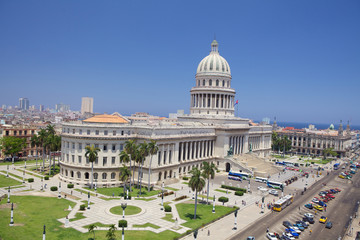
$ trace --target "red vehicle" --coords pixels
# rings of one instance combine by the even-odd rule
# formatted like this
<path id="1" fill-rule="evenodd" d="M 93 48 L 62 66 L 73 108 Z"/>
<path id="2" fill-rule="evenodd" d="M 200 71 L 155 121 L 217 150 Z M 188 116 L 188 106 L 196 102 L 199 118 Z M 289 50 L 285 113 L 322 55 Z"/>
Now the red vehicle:
<path id="1" fill-rule="evenodd" d="M 336 198 L 335 197 L 335 196 L 331 194 L 327 194 L 326 196 L 332 199 Z"/>
<path id="2" fill-rule="evenodd" d="M 341 192 L 341 189 L 337 188 L 334 188 L 336 191 Z"/>

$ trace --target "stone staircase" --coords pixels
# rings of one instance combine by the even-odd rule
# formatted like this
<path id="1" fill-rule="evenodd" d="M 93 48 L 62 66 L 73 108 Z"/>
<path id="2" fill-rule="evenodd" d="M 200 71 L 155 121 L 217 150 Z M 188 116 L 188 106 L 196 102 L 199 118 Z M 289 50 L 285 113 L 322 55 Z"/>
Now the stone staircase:
<path id="1" fill-rule="evenodd" d="M 244 166 L 244 169 L 247 169 L 252 172 L 254 176 L 265 177 L 267 177 L 278 173 L 282 170 L 273 164 L 273 163 L 266 161 L 266 159 L 260 157 L 255 154 L 249 153 L 238 156 L 235 156 L 236 162 L 240 165 Z"/>

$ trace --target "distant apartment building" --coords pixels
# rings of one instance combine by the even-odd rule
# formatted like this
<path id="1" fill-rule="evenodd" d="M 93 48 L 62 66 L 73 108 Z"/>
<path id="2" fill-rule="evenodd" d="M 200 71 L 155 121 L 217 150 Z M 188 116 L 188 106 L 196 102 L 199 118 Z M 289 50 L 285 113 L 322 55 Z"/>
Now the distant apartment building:
<path id="1" fill-rule="evenodd" d="M 56 104 L 55 107 L 56 112 L 66 112 L 70 111 L 70 105 L 61 103 L 60 104 Z"/>
<path id="2" fill-rule="evenodd" d="M 93 98 L 91 97 L 82 97 L 81 112 L 81 114 L 89 113 L 93 113 Z"/>
<path id="3" fill-rule="evenodd" d="M 29 155 L 33 156 L 37 154 L 38 155 L 42 154 L 42 148 L 40 147 L 32 146 L 31 143 L 31 137 L 37 134 L 37 127 L 27 126 L 17 126 L 7 125 L 4 125 L 0 126 L 0 138 L 5 137 L 11 136 L 21 138 L 25 138 L 26 140 L 26 145 L 22 152 L 19 153 L 19 157 L 25 157 Z M 9 156 L 5 156 L 3 151 L 0 151 L 0 158 L 4 158 Z"/>
<path id="4" fill-rule="evenodd" d="M 39 108 L 40 112 L 43 112 L 45 109 L 44 105 L 40 105 Z"/>
<path id="5" fill-rule="evenodd" d="M 19 108 L 23 110 L 29 110 L 29 102 L 28 98 L 19 98 Z"/>

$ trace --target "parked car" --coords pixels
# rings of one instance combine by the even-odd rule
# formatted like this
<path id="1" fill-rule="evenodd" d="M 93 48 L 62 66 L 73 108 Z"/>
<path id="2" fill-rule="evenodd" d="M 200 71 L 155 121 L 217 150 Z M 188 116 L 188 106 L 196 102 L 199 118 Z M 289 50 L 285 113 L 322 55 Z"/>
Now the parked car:
<path id="1" fill-rule="evenodd" d="M 315 222 L 313 218 L 308 217 L 304 217 L 303 220 L 303 221 L 308 222 L 311 224 L 315 224 L 313 223 Z"/>
<path id="2" fill-rule="evenodd" d="M 310 218 L 314 218 L 314 215 L 310 213 L 305 213 L 304 216 Z"/>
<path id="3" fill-rule="evenodd" d="M 326 223 L 327 219 L 327 217 L 323 216 L 321 216 L 319 220 L 320 223 Z"/>
<path id="4" fill-rule="evenodd" d="M 295 240 L 295 238 L 291 233 L 287 233 L 283 232 L 283 236 L 282 234 L 283 239 L 288 240 Z"/>
<path id="5" fill-rule="evenodd" d="M 249 238 L 248 236 L 246 240 L 255 240 L 255 237 L 251 236 L 249 236 Z"/>
<path id="6" fill-rule="evenodd" d="M 307 228 L 309 226 L 306 222 L 298 220 L 299 221 L 296 221 L 297 224 L 301 224 L 304 228 Z"/>
<path id="7" fill-rule="evenodd" d="M 269 189 L 269 194 L 271 194 L 275 196 L 278 196 L 278 191 L 273 189 L 271 189 L 270 191 Z"/>
<path id="8" fill-rule="evenodd" d="M 325 226 L 326 228 L 331 229 L 332 227 L 332 222 L 330 221 L 328 221 Z"/>
<path id="9" fill-rule="evenodd" d="M 315 205 L 313 206 L 316 210 L 323 211 L 323 207 L 319 205 Z"/>
<path id="10" fill-rule="evenodd" d="M 300 231 L 304 231 L 306 229 L 300 224 L 295 223 L 293 226 L 298 228 Z"/>
<path id="11" fill-rule="evenodd" d="M 297 233 L 294 229 L 288 228 L 286 228 L 285 231 L 286 233 L 290 233 L 293 237 L 298 238 L 299 237 L 299 233 Z"/>
<path id="12" fill-rule="evenodd" d="M 283 225 L 287 228 L 292 226 L 292 224 L 288 221 L 283 221 Z"/>
<path id="13" fill-rule="evenodd" d="M 327 204 L 323 201 L 319 201 L 319 205 L 323 207 L 327 207 Z"/>
<path id="14" fill-rule="evenodd" d="M 277 237 L 273 234 L 275 233 L 271 233 L 269 231 L 266 235 L 266 237 L 270 240 L 277 240 Z"/>
<path id="15" fill-rule="evenodd" d="M 309 203 L 307 204 L 304 205 L 304 206 L 309 209 L 313 209 L 313 205 Z"/>

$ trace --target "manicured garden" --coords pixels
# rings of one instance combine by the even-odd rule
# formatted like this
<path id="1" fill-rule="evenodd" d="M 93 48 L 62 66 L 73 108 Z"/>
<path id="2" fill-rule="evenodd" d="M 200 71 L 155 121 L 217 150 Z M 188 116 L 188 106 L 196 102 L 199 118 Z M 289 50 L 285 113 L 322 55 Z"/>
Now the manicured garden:
<path id="1" fill-rule="evenodd" d="M 111 187 L 109 188 L 97 188 L 97 192 L 100 194 L 102 194 L 108 196 L 119 196 L 125 193 L 123 187 Z M 142 187 L 142 192 L 141 196 L 144 197 L 153 196 L 158 194 L 161 193 L 161 190 L 153 190 L 149 192 L 147 191 L 147 187 Z M 138 194 L 140 197 L 139 191 L 140 193 L 140 189 L 134 188 L 133 187 L 133 191 L 128 193 L 133 197 L 136 197 Z M 91 191 L 95 191 L 94 189 L 86 188 L 87 189 Z"/>
<path id="2" fill-rule="evenodd" d="M 5 175 L 0 174 L 0 187 L 5 187 L 14 186 L 22 184 L 22 182 L 16 180 L 9 177 L 3 176 Z"/>
<path id="3" fill-rule="evenodd" d="M 137 214 L 141 212 L 141 208 L 135 206 L 129 205 L 128 204 L 125 210 L 125 215 L 133 215 Z M 111 208 L 110 211 L 112 214 L 121 215 L 123 214 L 123 210 L 121 206 L 118 206 Z"/>

